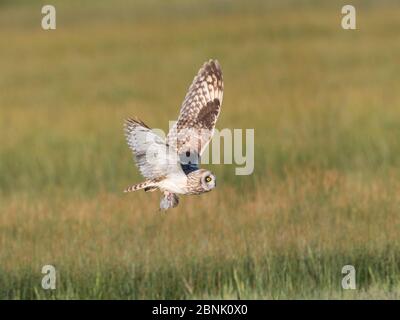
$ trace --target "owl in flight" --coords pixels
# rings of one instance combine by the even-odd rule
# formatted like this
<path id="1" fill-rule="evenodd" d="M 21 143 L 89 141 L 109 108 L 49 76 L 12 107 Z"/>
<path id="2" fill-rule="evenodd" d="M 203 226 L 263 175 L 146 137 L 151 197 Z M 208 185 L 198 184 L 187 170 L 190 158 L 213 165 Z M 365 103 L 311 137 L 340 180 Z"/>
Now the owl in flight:
<path id="1" fill-rule="evenodd" d="M 160 210 L 166 210 L 177 206 L 179 202 L 178 194 L 196 195 L 211 191 L 216 185 L 216 177 L 212 172 L 199 168 L 199 159 L 212 137 L 216 122 L 220 112 L 223 98 L 223 80 L 221 68 L 217 60 L 210 60 L 201 67 L 191 84 L 181 107 L 178 119 L 168 134 L 165 140 L 156 134 L 140 120 L 130 118 L 125 121 L 125 134 L 129 147 L 133 152 L 135 161 L 141 174 L 147 179 L 143 182 L 127 187 L 124 192 L 130 192 L 143 189 L 147 192 L 159 189 L 163 194 L 160 204 Z"/>

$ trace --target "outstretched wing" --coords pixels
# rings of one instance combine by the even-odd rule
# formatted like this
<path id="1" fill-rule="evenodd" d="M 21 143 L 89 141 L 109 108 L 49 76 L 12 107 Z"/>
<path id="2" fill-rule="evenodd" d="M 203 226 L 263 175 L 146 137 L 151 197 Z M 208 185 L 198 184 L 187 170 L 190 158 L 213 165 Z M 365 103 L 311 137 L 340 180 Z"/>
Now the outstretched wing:
<path id="1" fill-rule="evenodd" d="M 175 148 L 182 161 L 182 155 L 188 157 L 193 155 L 200 156 L 210 141 L 214 132 L 215 125 L 220 112 L 223 96 L 223 78 L 221 68 L 217 60 L 210 60 L 203 65 L 194 79 L 189 89 L 181 107 L 180 114 L 177 121 L 170 131 L 167 137 L 167 144 Z"/>
<path id="2" fill-rule="evenodd" d="M 147 126 L 141 121 L 130 118 L 125 121 L 125 134 L 127 142 L 134 155 L 135 160 L 139 170 L 144 177 L 148 179 L 155 179 L 180 170 L 180 166 L 178 166 L 179 161 L 176 153 L 168 147 L 163 139 L 157 135 Z"/>

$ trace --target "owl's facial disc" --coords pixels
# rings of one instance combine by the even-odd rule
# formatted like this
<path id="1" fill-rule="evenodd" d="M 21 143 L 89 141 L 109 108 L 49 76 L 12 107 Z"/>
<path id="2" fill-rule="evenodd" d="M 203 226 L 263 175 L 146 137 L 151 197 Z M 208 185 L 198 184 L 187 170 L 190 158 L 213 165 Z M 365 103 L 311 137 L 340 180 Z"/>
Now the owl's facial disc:
<path id="1" fill-rule="evenodd" d="M 201 182 L 205 190 L 206 189 L 207 191 L 211 190 L 216 187 L 216 179 L 215 175 L 208 171 L 205 173 L 204 173 L 201 179 Z"/>

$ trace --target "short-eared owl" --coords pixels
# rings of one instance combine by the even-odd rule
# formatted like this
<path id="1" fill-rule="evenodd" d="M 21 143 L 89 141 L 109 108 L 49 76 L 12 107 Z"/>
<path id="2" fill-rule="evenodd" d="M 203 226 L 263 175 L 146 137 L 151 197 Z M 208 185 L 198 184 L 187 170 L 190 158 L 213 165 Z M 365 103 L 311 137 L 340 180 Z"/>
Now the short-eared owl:
<path id="1" fill-rule="evenodd" d="M 125 193 L 138 190 L 153 191 L 159 189 L 164 193 L 159 207 L 164 210 L 178 206 L 179 201 L 178 194 L 195 195 L 211 191 L 216 185 L 216 179 L 213 173 L 207 170 L 199 168 L 199 158 L 212 137 L 217 119 L 220 113 L 223 96 L 223 79 L 220 64 L 215 60 L 208 60 L 201 68 L 191 84 L 181 107 L 178 119 L 168 134 L 165 140 L 156 134 L 139 119 L 127 119 L 125 123 L 125 133 L 128 145 L 133 151 L 135 160 L 141 174 L 147 179 L 143 182 L 133 185 L 125 189 Z"/>

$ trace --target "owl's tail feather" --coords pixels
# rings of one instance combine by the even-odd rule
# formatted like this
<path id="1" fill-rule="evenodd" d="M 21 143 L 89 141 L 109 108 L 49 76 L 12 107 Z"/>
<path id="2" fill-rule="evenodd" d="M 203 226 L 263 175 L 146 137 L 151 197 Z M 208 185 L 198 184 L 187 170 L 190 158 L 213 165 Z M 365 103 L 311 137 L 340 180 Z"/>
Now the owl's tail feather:
<path id="1" fill-rule="evenodd" d="M 125 193 L 137 191 L 138 190 L 145 189 L 146 193 L 148 191 L 155 191 L 157 188 L 157 186 L 153 180 L 146 180 L 146 181 L 136 184 L 132 185 L 128 187 L 124 190 Z"/>

